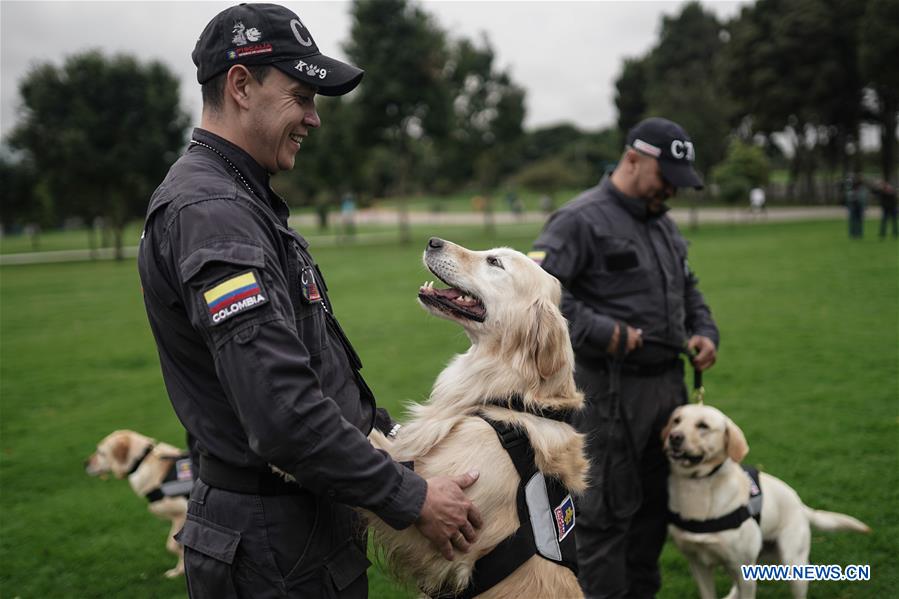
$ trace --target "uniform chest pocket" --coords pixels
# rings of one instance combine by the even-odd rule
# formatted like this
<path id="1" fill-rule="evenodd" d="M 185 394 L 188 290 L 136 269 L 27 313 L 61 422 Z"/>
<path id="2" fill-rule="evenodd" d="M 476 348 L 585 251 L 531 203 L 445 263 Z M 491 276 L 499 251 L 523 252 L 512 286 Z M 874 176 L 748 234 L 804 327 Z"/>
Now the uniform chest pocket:
<path id="1" fill-rule="evenodd" d="M 636 293 L 648 289 L 651 285 L 651 277 L 647 257 L 640 247 L 634 240 L 627 238 L 613 238 L 608 237 L 599 239 L 597 257 L 595 261 L 594 284 L 599 295 L 607 297 L 613 297 Z"/>
<path id="2" fill-rule="evenodd" d="M 328 347 L 329 341 L 327 330 L 323 291 L 323 287 L 313 263 L 304 249 L 305 243 L 299 235 L 288 229 L 279 229 L 285 246 L 287 277 L 297 333 L 310 355 L 317 356 Z"/>

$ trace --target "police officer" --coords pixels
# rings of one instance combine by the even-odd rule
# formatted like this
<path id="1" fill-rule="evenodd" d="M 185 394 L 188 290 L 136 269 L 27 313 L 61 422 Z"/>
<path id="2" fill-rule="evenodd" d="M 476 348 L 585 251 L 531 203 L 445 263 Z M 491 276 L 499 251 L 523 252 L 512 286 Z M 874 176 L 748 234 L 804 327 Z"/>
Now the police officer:
<path id="1" fill-rule="evenodd" d="M 202 127 L 194 130 L 189 147 L 151 197 L 139 254 L 139 267 L 149 321 L 157 343 L 165 383 L 176 414 L 195 440 L 200 457 L 199 478 L 191 495 L 187 522 L 177 538 L 184 546 L 188 589 L 191 597 L 366 597 L 367 589 L 364 527 L 350 506 L 366 507 L 397 530 L 415 524 L 449 559 L 475 539 L 480 517 L 461 489 L 472 484 L 478 474 L 425 480 L 372 447 L 366 437 L 377 417 L 374 399 L 359 372 L 361 363 L 334 316 L 324 280 L 304 238 L 288 226 L 288 207 L 270 188 L 269 175 L 291 168 L 305 137 L 321 124 L 315 108 L 315 94 L 340 95 L 352 90 L 362 78 L 362 70 L 321 54 L 303 22 L 291 11 L 273 4 L 236 5 L 216 16 L 203 31 L 192 54 L 203 95 Z M 379 420 L 388 433 L 392 424 L 382 411 Z M 287 476 L 273 475 L 272 465 Z"/>
<path id="2" fill-rule="evenodd" d="M 687 400 L 680 351 L 689 347 L 694 367 L 701 371 L 715 364 L 718 331 L 687 261 L 687 244 L 668 215 L 666 201 L 681 187 L 701 188 L 703 183 L 692 167 L 696 150 L 686 132 L 676 122 L 654 117 L 637 124 L 627 136 L 625 153 L 611 175 L 553 214 L 536 242 L 532 256 L 564 284 L 562 310 L 570 322 L 571 338 L 576 357 L 576 381 L 587 397 L 587 408 L 577 417 L 576 426 L 587 435 L 591 462 L 591 487 L 577 505 L 579 581 L 587 597 L 651 597 L 660 589 L 660 577 L 657 562 L 666 534 L 667 495 L 666 490 L 667 463 L 661 450 L 660 433 L 673 409 Z"/>

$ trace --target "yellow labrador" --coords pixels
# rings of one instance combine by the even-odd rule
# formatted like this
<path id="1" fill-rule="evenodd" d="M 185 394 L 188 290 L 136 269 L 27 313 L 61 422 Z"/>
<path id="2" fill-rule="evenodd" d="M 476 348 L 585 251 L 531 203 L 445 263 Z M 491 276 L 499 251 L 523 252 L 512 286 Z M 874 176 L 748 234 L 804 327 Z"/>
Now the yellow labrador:
<path id="1" fill-rule="evenodd" d="M 723 566 L 734 583 L 728 597 L 751 598 L 755 596 L 756 582 L 743 579 L 740 566 L 755 564 L 765 543 L 771 544 L 780 563 L 788 565 L 804 565 L 808 563 L 812 526 L 818 530 L 870 532 L 865 524 L 848 515 L 812 509 L 803 504 L 796 492 L 783 481 L 760 472 L 761 507 L 760 523 L 750 516 L 735 527 L 717 532 L 696 532 L 681 527 L 694 528 L 697 522 L 722 521 L 748 503 L 753 482 L 740 465 L 749 450 L 744 434 L 726 415 L 711 406 L 692 404 L 675 409 L 661 436 L 671 467 L 669 482 L 669 510 L 687 522 L 668 527 L 674 542 L 687 558 L 703 599 L 715 597 L 713 567 Z M 806 597 L 808 581 L 790 581 L 793 597 Z"/>
<path id="2" fill-rule="evenodd" d="M 521 253 L 505 248 L 476 252 L 437 238 L 431 240 L 423 258 L 427 268 L 450 288 L 442 290 L 427 282 L 419 291 L 419 303 L 430 313 L 462 325 L 472 344 L 466 353 L 455 356 L 438 378 L 426 403 L 411 406 L 411 420 L 390 440 L 375 432 L 371 442 L 389 451 L 399 461 L 414 461 L 414 470 L 426 478 L 438 475 L 459 475 L 474 469 L 481 471 L 478 481 L 465 491 L 483 515 L 484 525 L 470 551 L 448 561 L 413 527 L 398 532 L 372 516 L 373 536 L 392 570 L 427 593 L 462 590 L 469 584 L 475 562 L 519 529 L 516 498 L 520 477 L 496 432 L 479 414 L 523 428 L 529 437 L 539 471 L 562 482 L 574 495 L 585 490 L 588 466 L 581 436 L 568 424 L 532 413 L 537 409 L 567 411 L 580 409 L 584 401 L 573 380 L 573 356 L 566 323 L 558 308 L 561 291 L 558 281 Z M 534 555 L 503 580 L 478 596 L 484 598 L 555 597 L 582 597 L 574 572 L 559 563 Z M 528 412 L 486 402 L 492 398 L 507 398 L 517 393 Z"/>
<path id="3" fill-rule="evenodd" d="M 90 476 L 101 476 L 111 473 L 118 479 L 127 478 L 134 492 L 142 498 L 155 489 L 159 489 L 166 477 L 175 465 L 174 460 L 182 456 L 185 452 L 165 443 L 159 443 L 150 438 L 130 430 L 119 430 L 110 434 L 99 443 L 95 452 L 86 460 L 85 469 Z M 175 567 L 165 572 L 165 576 L 171 578 L 182 575 L 184 571 L 183 556 L 183 547 L 172 538 L 183 526 L 187 511 L 187 499 L 182 496 L 165 496 L 149 503 L 148 508 L 151 513 L 160 518 L 172 522 L 166 543 L 166 548 L 179 557 Z"/>

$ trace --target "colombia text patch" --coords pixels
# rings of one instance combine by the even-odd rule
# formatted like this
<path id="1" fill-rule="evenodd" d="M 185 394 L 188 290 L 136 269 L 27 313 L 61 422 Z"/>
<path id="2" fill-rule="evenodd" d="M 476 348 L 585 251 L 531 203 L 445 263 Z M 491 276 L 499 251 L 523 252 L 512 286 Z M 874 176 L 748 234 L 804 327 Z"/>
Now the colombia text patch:
<path id="1" fill-rule="evenodd" d="M 262 305 L 268 302 L 264 292 L 253 271 L 249 271 L 226 280 L 205 292 L 203 294 L 213 325 L 220 324 L 235 315 L 245 311 Z"/>

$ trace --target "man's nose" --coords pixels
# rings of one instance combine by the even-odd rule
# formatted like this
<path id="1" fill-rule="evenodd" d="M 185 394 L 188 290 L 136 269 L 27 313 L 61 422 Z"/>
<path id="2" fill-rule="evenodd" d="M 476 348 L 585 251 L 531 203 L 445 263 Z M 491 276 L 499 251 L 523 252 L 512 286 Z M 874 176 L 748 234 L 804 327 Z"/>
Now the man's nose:
<path id="1" fill-rule="evenodd" d="M 313 109 L 312 111 L 308 111 L 304 119 L 304 123 L 309 127 L 314 128 L 319 128 L 321 125 L 321 120 L 317 110 Z"/>

